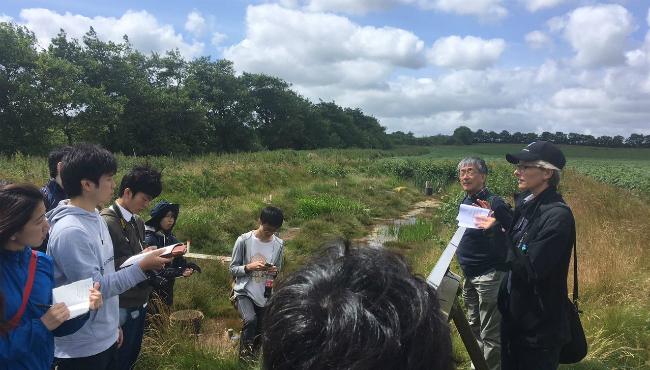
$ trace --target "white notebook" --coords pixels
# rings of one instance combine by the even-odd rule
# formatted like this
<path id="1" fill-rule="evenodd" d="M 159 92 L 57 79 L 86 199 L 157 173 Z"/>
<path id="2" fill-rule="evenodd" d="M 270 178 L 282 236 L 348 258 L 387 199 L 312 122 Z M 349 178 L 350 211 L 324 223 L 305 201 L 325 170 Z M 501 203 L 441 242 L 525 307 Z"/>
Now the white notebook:
<path id="1" fill-rule="evenodd" d="M 90 295 L 90 290 L 93 285 L 93 281 L 91 277 L 86 279 L 77 281 L 70 284 L 61 286 L 53 289 L 53 304 L 60 303 L 64 303 L 70 311 L 70 319 L 80 316 L 88 312 L 90 303 L 89 299 Z"/>

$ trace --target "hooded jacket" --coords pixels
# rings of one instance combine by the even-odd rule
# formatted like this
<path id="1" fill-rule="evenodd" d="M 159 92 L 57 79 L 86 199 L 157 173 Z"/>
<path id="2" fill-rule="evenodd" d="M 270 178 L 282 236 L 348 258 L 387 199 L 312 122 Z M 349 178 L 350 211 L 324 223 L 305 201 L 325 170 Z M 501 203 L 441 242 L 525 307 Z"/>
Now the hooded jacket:
<path id="1" fill-rule="evenodd" d="M 91 312 L 89 319 L 81 329 L 73 334 L 55 339 L 55 358 L 75 358 L 92 356 L 106 350 L 117 341 L 119 324 L 119 308 L 118 295 L 146 279 L 146 276 L 137 263 L 119 271 L 115 271 L 113 246 L 106 223 L 97 211 L 90 212 L 64 202 L 46 215 L 51 226 L 47 253 L 52 257 L 54 264 L 54 279 L 56 287 L 91 277 L 94 282 L 99 282 L 104 304 L 98 311 Z"/>
<path id="2" fill-rule="evenodd" d="M 250 251 L 253 240 L 252 238 L 255 231 L 253 230 L 238 237 L 233 248 L 232 259 L 229 268 L 231 276 L 236 280 L 233 288 L 235 296 L 246 295 L 246 286 L 250 281 L 250 275 L 246 272 L 244 267 L 251 258 Z M 269 262 L 277 267 L 280 272 L 282 268 L 284 244 L 283 240 L 273 234 L 272 241 L 274 251 Z"/>
<path id="3" fill-rule="evenodd" d="M 0 370 L 37 369 L 50 370 L 53 361 L 54 345 L 54 336 L 67 335 L 79 329 L 88 318 L 88 314 L 67 321 L 52 332 L 48 330 L 40 319 L 48 309 L 42 306 L 52 304 L 53 272 L 52 258 L 38 251 L 35 276 L 28 302 L 19 324 L 15 329 L 11 330 L 5 335 L 0 336 Z M 0 250 L 0 290 L 4 296 L 5 312 L 4 320 L 10 320 L 21 306 L 23 293 L 28 276 L 28 268 L 32 252 L 29 246 L 20 251 L 12 251 Z"/>

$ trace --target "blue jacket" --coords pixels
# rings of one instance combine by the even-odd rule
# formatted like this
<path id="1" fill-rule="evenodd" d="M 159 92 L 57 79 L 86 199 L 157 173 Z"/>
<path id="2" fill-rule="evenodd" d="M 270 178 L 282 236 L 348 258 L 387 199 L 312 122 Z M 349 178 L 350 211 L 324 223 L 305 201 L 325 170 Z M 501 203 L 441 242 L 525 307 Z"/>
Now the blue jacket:
<path id="1" fill-rule="evenodd" d="M 49 211 L 52 209 L 56 208 L 61 200 L 67 199 L 67 195 L 64 190 L 54 179 L 50 179 L 41 189 L 42 194 L 46 197 L 46 210 Z"/>
<path id="2" fill-rule="evenodd" d="M 80 328 L 88 318 L 88 314 L 67 321 L 53 332 L 49 332 L 40 319 L 48 309 L 37 305 L 42 304 L 52 304 L 53 274 L 52 258 L 38 251 L 37 265 L 32 290 L 27 305 L 20 322 L 19 326 L 0 337 L 0 370 L 35 369 L 50 369 L 54 355 L 54 335 L 60 336 L 72 333 Z M 28 275 L 28 269 L 31 253 L 31 248 L 27 247 L 22 251 L 17 252 L 13 251 L 0 250 L 0 286 L 5 302 L 5 313 L 4 320 L 10 320 L 18 310 L 22 302 L 22 295 Z"/>

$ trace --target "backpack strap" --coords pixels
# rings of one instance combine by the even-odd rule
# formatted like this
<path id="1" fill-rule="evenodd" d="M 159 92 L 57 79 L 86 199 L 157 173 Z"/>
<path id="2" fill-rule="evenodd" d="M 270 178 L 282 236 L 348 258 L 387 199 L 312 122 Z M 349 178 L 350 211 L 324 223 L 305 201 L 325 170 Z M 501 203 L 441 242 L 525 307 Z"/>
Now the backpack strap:
<path id="1" fill-rule="evenodd" d="M 578 274 L 577 251 L 577 243 L 576 230 L 574 225 L 573 230 L 573 268 L 574 272 L 573 289 L 573 293 L 572 300 L 574 305 L 579 313 L 578 306 L 579 293 L 578 284 Z"/>
<path id="2" fill-rule="evenodd" d="M 11 329 L 12 330 L 19 326 L 22 317 L 26 308 L 31 292 L 33 286 L 37 263 L 37 252 L 32 249 L 28 270 L 28 275 L 27 280 L 24 287 L 22 297 L 22 301 L 21 305 L 18 310 L 13 317 L 9 320 L 8 324 Z"/>

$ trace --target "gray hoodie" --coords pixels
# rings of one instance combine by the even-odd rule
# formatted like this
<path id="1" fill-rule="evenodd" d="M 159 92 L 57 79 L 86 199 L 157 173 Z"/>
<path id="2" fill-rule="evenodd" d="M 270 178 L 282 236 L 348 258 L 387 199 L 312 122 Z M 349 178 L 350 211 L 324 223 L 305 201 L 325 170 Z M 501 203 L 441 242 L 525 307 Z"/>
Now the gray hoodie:
<path id="1" fill-rule="evenodd" d="M 94 282 L 99 282 L 104 304 L 98 311 L 92 311 L 90 317 L 81 329 L 71 335 L 55 338 L 55 358 L 75 358 L 92 356 L 106 350 L 116 342 L 118 337 L 119 320 L 118 295 L 146 279 L 146 275 L 137 264 L 115 272 L 112 241 L 106 223 L 97 211 L 90 212 L 78 207 L 68 205 L 66 201 L 62 201 L 57 208 L 50 211 L 46 215 L 51 226 L 47 252 L 52 257 L 54 264 L 54 281 L 56 287 L 91 277 Z"/>

